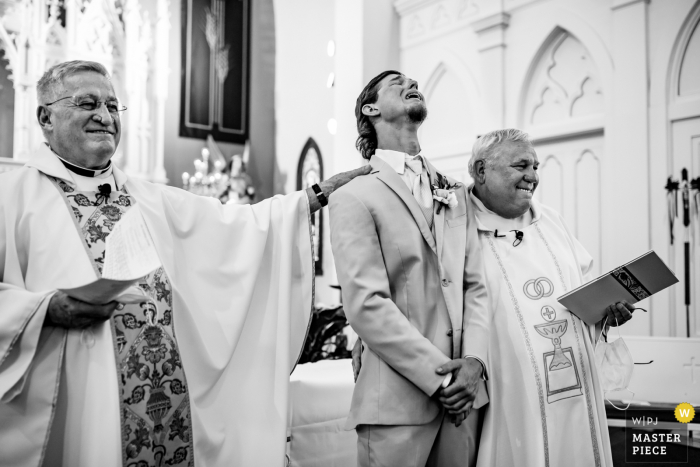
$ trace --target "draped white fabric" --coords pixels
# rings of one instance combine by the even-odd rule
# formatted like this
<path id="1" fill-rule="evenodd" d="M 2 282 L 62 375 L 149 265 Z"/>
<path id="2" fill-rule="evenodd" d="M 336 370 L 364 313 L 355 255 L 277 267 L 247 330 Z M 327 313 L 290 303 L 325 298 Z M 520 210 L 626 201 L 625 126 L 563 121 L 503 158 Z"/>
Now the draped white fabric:
<path id="1" fill-rule="evenodd" d="M 172 285 L 175 330 L 190 390 L 196 464 L 210 466 L 236 465 L 240 466 L 283 465 L 286 435 L 289 373 L 297 361 L 306 333 L 313 300 L 313 270 L 307 197 L 302 192 L 275 197 L 252 206 L 223 206 L 216 200 L 194 196 L 182 190 L 126 178 L 122 171 L 115 170 L 116 185 L 124 185 L 140 206 Z M 86 394 L 81 404 L 69 399 L 65 408 L 79 431 L 66 435 L 63 464 L 74 466 L 112 465 L 108 453 L 120 450 L 117 385 L 104 382 L 116 376 L 109 324 L 96 325 L 94 351 L 80 342 L 80 332 L 41 327 L 51 291 L 86 284 L 96 277 L 63 199 L 42 172 L 71 182 L 67 171 L 48 150 L 40 152 L 22 169 L 0 176 L 0 415 L 0 442 L 4 466 L 39 466 L 62 370 L 75 365 L 68 354 L 61 370 L 64 347 L 77 355 L 90 351 L 86 365 L 75 372 L 82 381 L 69 381 L 69 387 L 85 389 L 67 394 Z"/>
<path id="2" fill-rule="evenodd" d="M 472 195 L 471 200 L 475 209 L 493 315 L 489 349 L 490 378 L 488 383 L 490 402 L 486 408 L 479 449 L 478 466 L 564 466 L 596 467 L 613 466 L 603 397 L 595 364 L 593 340 L 594 326 L 588 326 L 557 302 L 555 298 L 583 283 L 591 268 L 592 258 L 566 228 L 558 213 L 533 201 L 532 224 L 520 227 L 525 236 L 519 245 L 514 232 L 508 230 L 507 220 L 502 220 L 503 233 L 496 238 L 488 214 Z"/>

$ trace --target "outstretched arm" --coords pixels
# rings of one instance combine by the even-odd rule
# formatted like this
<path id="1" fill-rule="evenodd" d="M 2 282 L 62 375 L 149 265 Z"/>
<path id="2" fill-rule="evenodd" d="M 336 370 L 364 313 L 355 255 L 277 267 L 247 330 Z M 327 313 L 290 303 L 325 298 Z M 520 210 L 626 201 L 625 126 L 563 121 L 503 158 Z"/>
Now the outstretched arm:
<path id="1" fill-rule="evenodd" d="M 368 163 L 367 165 L 350 171 L 337 174 L 327 180 L 319 183 L 321 189 L 324 197 L 325 196 L 328 200 L 333 192 L 353 179 L 358 176 L 369 174 L 372 169 Z M 310 212 L 313 213 L 317 211 L 323 207 L 318 195 L 314 191 L 312 188 L 307 188 L 306 191 L 309 201 Z"/>

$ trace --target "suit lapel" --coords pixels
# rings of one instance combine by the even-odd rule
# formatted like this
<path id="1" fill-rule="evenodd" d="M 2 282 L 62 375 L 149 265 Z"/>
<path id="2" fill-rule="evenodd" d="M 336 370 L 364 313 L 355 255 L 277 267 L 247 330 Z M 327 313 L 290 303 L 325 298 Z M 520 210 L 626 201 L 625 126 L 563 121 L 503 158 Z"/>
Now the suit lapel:
<path id="1" fill-rule="evenodd" d="M 438 214 L 438 208 L 442 203 L 434 201 L 433 206 L 435 233 L 435 237 L 437 244 L 437 254 L 439 259 L 442 260 L 442 255 L 444 240 L 444 229 L 445 221 L 446 205 L 442 205 L 442 208 Z M 431 186 L 432 187 L 437 185 L 437 171 L 433 165 L 426 159 L 425 159 L 428 169 Z"/>
<path id="2" fill-rule="evenodd" d="M 462 278 L 464 273 L 466 237 L 466 226 L 448 227 L 447 218 L 453 218 L 456 214 L 443 204 L 439 215 L 436 208 L 443 203 L 435 202 L 434 210 L 435 214 L 434 221 L 441 277 L 449 277 L 454 280 L 450 287 L 442 288 L 453 329 L 461 329 L 463 325 L 463 307 L 461 306 L 463 298 L 462 280 L 457 281 L 456 278 Z M 437 170 L 429 161 L 427 164 L 430 175 L 431 185 L 437 186 Z M 466 207 L 465 187 L 455 190 L 459 203 Z M 454 355 L 459 355 L 462 338 L 456 338 L 453 342 L 455 347 L 453 351 Z"/>
<path id="3" fill-rule="evenodd" d="M 418 203 L 398 173 L 392 168 L 376 156 L 372 156 L 370 163 L 375 170 L 371 173 L 376 173 L 378 179 L 382 181 L 400 197 L 411 213 L 419 229 L 425 240 L 436 255 L 438 254 L 437 245 L 423 213 Z"/>

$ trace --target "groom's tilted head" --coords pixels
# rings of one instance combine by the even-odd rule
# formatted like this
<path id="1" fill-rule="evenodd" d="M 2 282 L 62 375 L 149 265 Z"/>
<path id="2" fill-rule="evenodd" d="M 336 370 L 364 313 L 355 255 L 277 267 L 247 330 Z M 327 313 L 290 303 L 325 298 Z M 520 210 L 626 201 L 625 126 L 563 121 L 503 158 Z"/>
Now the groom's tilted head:
<path id="1" fill-rule="evenodd" d="M 377 148 L 378 141 L 377 126 L 384 124 L 388 124 L 395 127 L 399 125 L 413 125 L 417 127 L 427 118 L 427 109 L 423 95 L 419 92 L 417 82 L 394 70 L 387 70 L 374 77 L 365 87 L 357 98 L 355 110 L 359 135 L 356 142 L 356 147 L 365 159 L 370 159 Z"/>

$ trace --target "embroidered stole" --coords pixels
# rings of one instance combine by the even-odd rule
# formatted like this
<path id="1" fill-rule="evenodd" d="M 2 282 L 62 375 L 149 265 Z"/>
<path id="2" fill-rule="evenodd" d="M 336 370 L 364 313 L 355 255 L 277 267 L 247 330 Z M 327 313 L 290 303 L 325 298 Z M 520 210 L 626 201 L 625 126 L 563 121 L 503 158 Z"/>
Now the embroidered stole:
<path id="1" fill-rule="evenodd" d="M 144 302 L 136 305 L 126 305 L 122 311 L 116 310 L 110 320 L 112 330 L 119 384 L 122 443 L 122 460 L 124 467 L 143 467 L 171 465 L 194 466 L 194 459 L 191 414 L 186 380 L 174 332 L 171 285 L 162 266 L 140 280 L 138 286 L 145 294 Z M 85 240 L 86 249 L 91 256 L 96 272 L 101 276 L 105 255 L 105 241 L 115 225 L 134 203 L 126 191 L 117 191 L 107 195 L 96 192 L 78 192 L 61 180 L 51 178 L 70 208 L 80 234 Z M 88 328 L 80 340 L 88 346 L 91 334 Z"/>
<path id="2" fill-rule="evenodd" d="M 514 234 L 510 232 L 503 238 L 496 238 L 490 234 L 485 238 L 489 249 L 496 261 L 506 287 L 502 289 L 503 303 L 510 303 L 512 307 L 507 313 L 512 313 L 521 333 L 530 366 L 537 388 L 542 433 L 545 467 L 563 465 L 561 462 L 571 463 L 568 443 L 576 441 L 582 449 L 578 453 L 577 465 L 601 466 L 601 457 L 596 422 L 593 414 L 594 410 L 589 361 L 584 342 L 585 324 L 555 299 L 568 291 L 568 286 L 560 267 L 559 261 L 538 224 L 533 224 L 527 228 L 527 238 L 521 247 L 513 247 Z M 513 265 L 527 265 L 527 267 L 513 267 Z M 591 446 L 590 451 L 582 446 Z"/>

